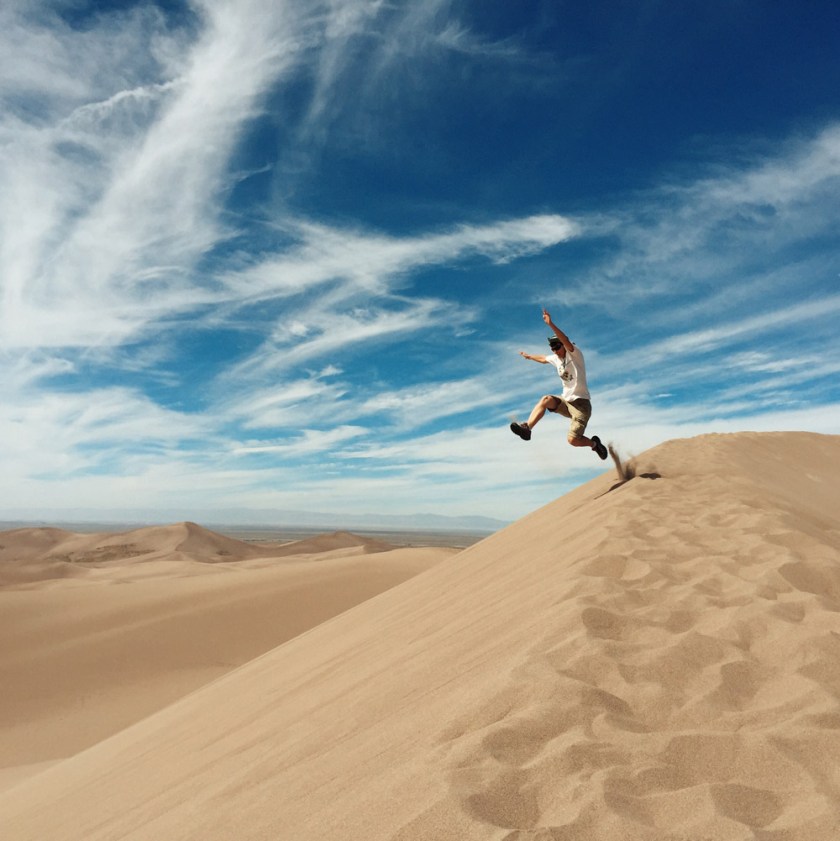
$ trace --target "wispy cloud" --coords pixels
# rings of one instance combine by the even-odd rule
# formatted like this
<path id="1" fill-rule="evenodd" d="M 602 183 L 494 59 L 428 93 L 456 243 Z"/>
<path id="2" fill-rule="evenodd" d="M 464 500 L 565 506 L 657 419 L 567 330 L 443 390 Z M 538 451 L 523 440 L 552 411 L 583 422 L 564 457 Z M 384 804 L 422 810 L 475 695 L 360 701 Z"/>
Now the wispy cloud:
<path id="1" fill-rule="evenodd" d="M 341 277 L 369 291 L 401 272 L 474 253 L 505 261 L 574 235 L 571 221 L 545 215 L 404 240 L 331 228 L 309 222 L 290 222 L 300 245 L 277 256 L 269 254 L 246 270 L 219 277 L 195 273 L 198 260 L 235 233 L 222 222 L 222 200 L 231 183 L 225 167 L 249 120 L 258 113 L 265 92 L 308 55 L 314 41 L 328 54 L 333 41 L 349 38 L 376 12 L 375 4 L 339 4 L 326 14 L 301 15 L 295 5 L 253 0 L 246 3 L 209 3 L 201 9 L 199 37 L 177 66 L 150 63 L 148 20 L 142 19 L 120 41 L 128 70 L 114 80 L 154 74 L 158 80 L 116 89 L 102 89 L 100 74 L 81 74 L 75 109 L 44 114 L 40 120 L 15 131 L 0 160 L 5 187 L 0 207 L 4 285 L 0 336 L 7 347 L 117 344 L 142 334 L 162 319 L 206 305 L 300 292 Z M 60 62 L 56 75 L 69 70 L 80 49 L 76 30 L 46 28 L 19 15 L 11 18 L 19 31 L 27 23 L 25 43 L 43 37 L 58 41 Z M 99 44 L 120 22 L 104 16 L 84 40 Z M 167 36 L 159 12 L 150 22 L 160 38 Z M 50 74 L 38 84 L 56 94 Z"/>
<path id="2" fill-rule="evenodd" d="M 219 222 L 219 199 L 226 187 L 225 167 L 245 122 L 257 112 L 260 98 L 275 79 L 296 60 L 299 35 L 294 20 L 274 4 L 251 0 L 243 3 L 209 3 L 203 9 L 201 34 L 176 78 L 142 89 L 148 96 L 139 98 L 136 87 L 108 92 L 106 99 L 92 102 L 98 86 L 91 72 L 77 111 L 18 131 L 0 159 L 5 189 L 0 207 L 4 285 L 1 337 L 6 346 L 91 344 L 122 341 L 161 316 L 216 297 L 190 273 L 199 257 L 226 235 Z M 144 108 L 151 96 L 163 98 L 150 123 L 137 125 L 133 137 L 117 130 L 118 143 L 102 144 L 100 132 L 105 114 L 120 108 Z M 134 45 L 142 63 L 149 62 L 143 39 Z M 70 29 L 50 37 L 74 41 Z"/>
<path id="3" fill-rule="evenodd" d="M 276 382 L 270 388 L 259 387 L 243 392 L 238 390 L 217 405 L 218 418 L 226 423 L 238 423 L 245 429 L 297 427 L 305 423 L 312 414 L 311 406 L 321 402 L 333 403 L 342 397 L 345 389 L 319 377 L 308 377 L 286 382 Z"/>
<path id="4" fill-rule="evenodd" d="M 506 70 L 536 69 L 553 57 L 531 52 L 515 37 L 494 38 L 479 31 L 458 14 L 463 10 L 450 0 L 425 0 L 421 2 L 398 4 L 375 0 L 331 0 L 324 29 L 305 71 L 314 89 L 305 114 L 296 129 L 297 153 L 305 156 L 330 139 L 334 127 L 340 123 L 350 127 L 351 134 L 367 146 L 381 146 L 384 142 L 367 116 L 380 112 L 385 102 L 397 111 L 422 105 L 433 107 L 442 90 L 451 85 L 460 62 L 467 61 Z"/>
<path id="5" fill-rule="evenodd" d="M 295 225 L 300 242 L 283 254 L 262 259 L 252 267 L 231 273 L 222 279 L 231 297 L 244 300 L 285 295 L 298 295 L 320 285 L 337 280 L 351 281 L 357 290 L 375 293 L 387 290 L 401 274 L 433 265 L 457 261 L 476 255 L 500 262 L 506 262 L 568 240 L 580 234 L 580 227 L 574 220 L 558 215 L 540 215 L 483 225 L 462 224 L 450 231 L 416 236 L 396 237 L 376 232 L 342 230 L 311 222 L 300 222 Z"/>
<path id="6" fill-rule="evenodd" d="M 145 396 L 124 388 L 94 388 L 80 393 L 7 391 L 11 403 L 6 402 L 0 410 L 0 438 L 4 443 L 4 467 L 8 497 L 4 500 L 7 505 L 14 501 L 13 486 L 29 477 L 44 476 L 52 479 L 102 471 L 119 474 L 127 461 L 139 452 L 156 452 L 158 458 L 171 448 L 189 447 L 191 441 L 204 440 L 213 433 L 205 419 L 164 409 Z"/>
<path id="7" fill-rule="evenodd" d="M 776 343 L 782 345 L 787 341 L 791 330 L 799 325 L 824 319 L 834 321 L 840 311 L 840 293 L 790 305 L 732 320 L 726 323 L 674 335 L 649 345 L 644 350 L 640 363 L 649 365 L 679 355 L 683 355 L 719 348 L 758 334 L 773 334 Z M 793 364 L 798 364 L 795 358 Z"/>
<path id="8" fill-rule="evenodd" d="M 306 241 L 287 255 L 270 258 L 249 269 L 225 277 L 224 286 L 243 303 L 280 298 L 297 298 L 297 306 L 283 308 L 273 334 L 257 353 L 231 370 L 232 377 L 253 376 L 298 365 L 304 360 L 327 356 L 339 342 L 348 347 L 423 330 L 440 323 L 452 322 L 455 305 L 433 298 L 407 297 L 398 293 L 405 275 L 436 265 L 453 265 L 468 257 L 481 256 L 501 264 L 571 239 L 579 234 L 579 227 L 566 217 L 545 215 L 480 226 L 462 225 L 453 231 L 414 237 L 389 237 L 375 233 L 346 232 L 310 224 L 300 226 Z M 475 317 L 468 308 L 458 305 L 458 324 Z"/>
<path id="9" fill-rule="evenodd" d="M 362 427 L 346 426 L 338 426 L 326 431 L 304 429 L 299 432 L 294 429 L 292 439 L 278 443 L 267 441 L 250 441 L 235 447 L 232 452 L 236 455 L 263 454 L 269 453 L 280 454 L 290 454 L 296 457 L 329 451 L 351 440 L 367 434 L 368 430 Z"/>
<path id="10" fill-rule="evenodd" d="M 639 196 L 623 211 L 591 217 L 587 222 L 590 231 L 614 240 L 616 256 L 599 264 L 573 291 L 578 300 L 605 299 L 619 292 L 624 300 L 712 291 L 736 283 L 776 292 L 790 282 L 780 267 L 807 259 L 801 248 L 807 241 L 817 248 L 806 256 L 812 261 L 840 225 L 840 207 L 835 199 L 840 185 L 840 126 L 831 125 L 810 138 L 799 138 L 786 143 L 773 155 L 757 155 L 740 161 L 738 166 L 718 166 L 712 175 L 672 181 Z"/>

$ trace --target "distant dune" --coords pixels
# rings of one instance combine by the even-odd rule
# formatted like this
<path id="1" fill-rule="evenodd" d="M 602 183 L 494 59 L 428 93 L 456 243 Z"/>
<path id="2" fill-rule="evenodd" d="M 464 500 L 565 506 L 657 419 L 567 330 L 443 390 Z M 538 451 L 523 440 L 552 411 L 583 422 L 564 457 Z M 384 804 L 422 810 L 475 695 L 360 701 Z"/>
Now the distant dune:
<path id="1" fill-rule="evenodd" d="M 277 556 L 321 554 L 325 552 L 334 552 L 338 550 L 348 550 L 365 554 L 389 551 L 397 548 L 391 544 L 375 539 L 362 537 L 345 531 L 341 531 L 289 543 L 274 551 Z"/>
<path id="2" fill-rule="evenodd" d="M 57 529 L 31 528 L 0 532 L 0 691 L 0 789 L 94 744 L 285 641 L 451 556 L 457 549 L 392 549 L 348 533 L 322 535 L 303 542 L 278 546 L 250 544 L 218 535 L 191 522 L 119 533 L 79 534 Z"/>
<path id="3" fill-rule="evenodd" d="M 0 824 L 11 841 L 113 841 L 117 839 L 362 841 L 837 841 L 840 827 L 840 437 L 802 433 L 709 435 L 664 443 L 407 581 L 324 622 L 167 707 L 0 795 Z M 79 583 L 58 582 L 69 593 Z"/>

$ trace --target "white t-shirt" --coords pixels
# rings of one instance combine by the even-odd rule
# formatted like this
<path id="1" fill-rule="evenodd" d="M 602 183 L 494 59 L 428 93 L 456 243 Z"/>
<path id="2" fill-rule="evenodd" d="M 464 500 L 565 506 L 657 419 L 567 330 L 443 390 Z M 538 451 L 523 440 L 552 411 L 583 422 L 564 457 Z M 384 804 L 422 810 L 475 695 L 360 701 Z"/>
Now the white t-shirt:
<path id="1" fill-rule="evenodd" d="M 590 394 L 587 386 L 584 357 L 577 345 L 573 352 L 566 351 L 565 357 L 561 358 L 556 354 L 552 354 L 545 357 L 547 362 L 555 366 L 563 382 L 562 398 L 567 401 L 579 399 L 590 399 Z"/>

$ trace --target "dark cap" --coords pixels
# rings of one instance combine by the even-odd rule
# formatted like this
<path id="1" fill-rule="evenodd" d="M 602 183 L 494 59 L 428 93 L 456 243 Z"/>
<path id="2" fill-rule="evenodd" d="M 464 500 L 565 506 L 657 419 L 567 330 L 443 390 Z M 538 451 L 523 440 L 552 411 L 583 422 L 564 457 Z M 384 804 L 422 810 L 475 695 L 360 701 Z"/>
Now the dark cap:
<path id="1" fill-rule="evenodd" d="M 557 336 L 553 335 L 548 337 L 548 341 L 549 345 L 552 350 L 557 350 L 564 346 L 562 342 Z"/>

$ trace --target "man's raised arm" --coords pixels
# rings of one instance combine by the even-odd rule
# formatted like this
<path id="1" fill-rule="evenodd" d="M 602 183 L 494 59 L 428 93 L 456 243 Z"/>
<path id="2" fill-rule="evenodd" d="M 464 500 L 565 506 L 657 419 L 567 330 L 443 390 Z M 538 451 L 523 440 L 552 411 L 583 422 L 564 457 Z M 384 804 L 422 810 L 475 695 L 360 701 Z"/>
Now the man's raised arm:
<path id="1" fill-rule="evenodd" d="M 542 315 L 544 322 L 550 327 L 557 337 L 563 344 L 568 352 L 572 353 L 575 349 L 574 345 L 565 333 L 558 328 L 553 322 L 550 315 L 547 310 L 543 308 Z"/>

